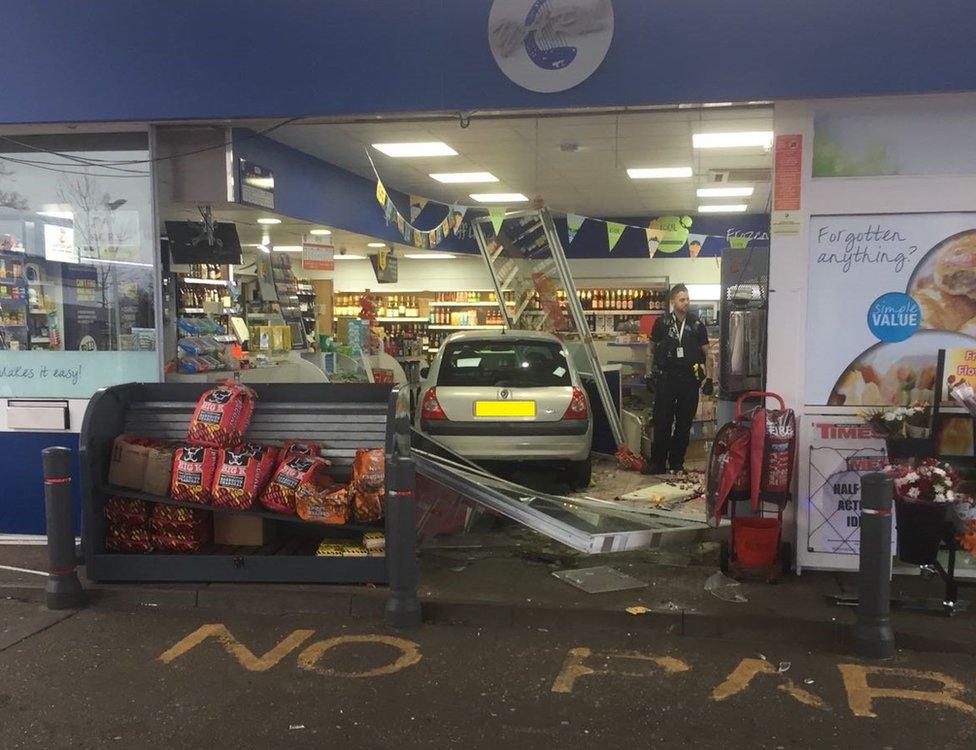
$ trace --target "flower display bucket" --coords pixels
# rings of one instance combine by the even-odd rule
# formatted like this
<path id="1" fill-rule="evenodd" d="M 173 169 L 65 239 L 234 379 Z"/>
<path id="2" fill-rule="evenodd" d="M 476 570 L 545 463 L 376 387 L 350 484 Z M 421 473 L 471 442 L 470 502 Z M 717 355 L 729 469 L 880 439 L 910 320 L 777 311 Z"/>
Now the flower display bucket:
<path id="1" fill-rule="evenodd" d="M 906 563 L 917 565 L 930 565 L 936 561 L 940 546 L 946 532 L 946 520 L 947 504 L 932 504 L 910 503 L 896 500 L 898 556 L 900 560 Z"/>
<path id="2" fill-rule="evenodd" d="M 780 534 L 780 522 L 775 518 L 737 518 L 732 519 L 735 559 L 741 565 L 747 567 L 769 567 L 775 564 L 777 556 Z"/>

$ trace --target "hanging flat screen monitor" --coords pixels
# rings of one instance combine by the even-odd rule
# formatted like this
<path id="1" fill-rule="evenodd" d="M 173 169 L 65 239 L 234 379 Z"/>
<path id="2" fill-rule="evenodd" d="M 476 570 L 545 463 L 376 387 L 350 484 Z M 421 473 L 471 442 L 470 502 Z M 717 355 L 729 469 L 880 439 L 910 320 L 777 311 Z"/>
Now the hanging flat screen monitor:
<path id="1" fill-rule="evenodd" d="M 214 226 L 213 244 L 211 244 L 202 223 L 198 222 L 177 222 L 165 221 L 172 263 L 177 264 L 241 264 L 241 247 L 235 224 L 218 222 Z"/>

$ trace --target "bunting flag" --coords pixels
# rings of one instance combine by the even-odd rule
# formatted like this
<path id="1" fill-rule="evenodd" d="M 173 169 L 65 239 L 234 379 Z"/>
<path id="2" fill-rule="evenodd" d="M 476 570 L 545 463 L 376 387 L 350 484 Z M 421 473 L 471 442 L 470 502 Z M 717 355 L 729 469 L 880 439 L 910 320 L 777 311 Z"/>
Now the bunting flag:
<path id="1" fill-rule="evenodd" d="M 689 251 L 689 258 L 697 258 L 709 236 L 707 235 L 689 233 L 687 243 Z"/>
<path id="2" fill-rule="evenodd" d="M 572 213 L 568 213 L 566 217 L 567 223 L 568 239 L 568 243 L 571 244 L 584 221 L 586 217 Z"/>
<path id="3" fill-rule="evenodd" d="M 609 247 L 609 253 L 613 251 L 626 227 L 624 224 L 608 221 L 606 223 Z"/>
<path id="4" fill-rule="evenodd" d="M 410 207 L 410 216 L 411 222 L 415 221 L 423 210 L 429 200 L 420 196 L 409 195 Z"/>
<path id="5" fill-rule="evenodd" d="M 729 236 L 728 239 L 728 244 L 730 248 L 743 248 L 747 247 L 749 241 L 749 237 L 739 236 Z"/>
<path id="6" fill-rule="evenodd" d="M 497 235 L 502 225 L 506 211 L 505 207 L 500 206 L 498 207 L 489 207 L 489 213 L 490 219 L 496 235 Z"/>
<path id="7" fill-rule="evenodd" d="M 381 180 L 377 180 L 376 193 L 376 197 L 377 201 L 381 206 L 385 206 L 387 199 L 387 193 L 383 184 Z"/>
<path id="8" fill-rule="evenodd" d="M 661 230 L 654 228 L 647 228 L 645 230 L 647 242 L 648 254 L 649 258 L 653 258 L 657 251 L 661 240 L 662 234 Z"/>

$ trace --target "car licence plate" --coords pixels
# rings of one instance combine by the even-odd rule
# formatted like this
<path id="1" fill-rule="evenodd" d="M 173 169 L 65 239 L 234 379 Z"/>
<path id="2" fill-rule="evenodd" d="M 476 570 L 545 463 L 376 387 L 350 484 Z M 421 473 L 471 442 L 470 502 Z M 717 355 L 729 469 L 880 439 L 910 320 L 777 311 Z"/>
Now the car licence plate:
<path id="1" fill-rule="evenodd" d="M 474 405 L 474 416 L 479 417 L 534 417 L 536 413 L 536 402 L 532 401 L 476 401 Z"/>

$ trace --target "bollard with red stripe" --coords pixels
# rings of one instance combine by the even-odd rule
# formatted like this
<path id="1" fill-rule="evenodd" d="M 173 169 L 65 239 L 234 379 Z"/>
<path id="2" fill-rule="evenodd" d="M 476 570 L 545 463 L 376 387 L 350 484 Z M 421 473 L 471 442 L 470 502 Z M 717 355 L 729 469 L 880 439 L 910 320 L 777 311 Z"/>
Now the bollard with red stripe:
<path id="1" fill-rule="evenodd" d="M 390 596 L 385 609 L 386 620 L 389 625 L 402 629 L 419 627 L 422 622 L 421 606 L 417 595 L 418 571 L 415 548 L 416 538 L 415 468 L 411 458 L 396 454 L 387 457 L 386 542 Z"/>
<path id="2" fill-rule="evenodd" d="M 49 557 L 49 574 L 46 590 L 46 605 L 48 609 L 57 610 L 78 608 L 84 605 L 84 595 L 76 570 L 76 557 L 71 488 L 71 450 L 64 447 L 51 447 L 42 450 L 46 521 L 47 542 Z"/>

